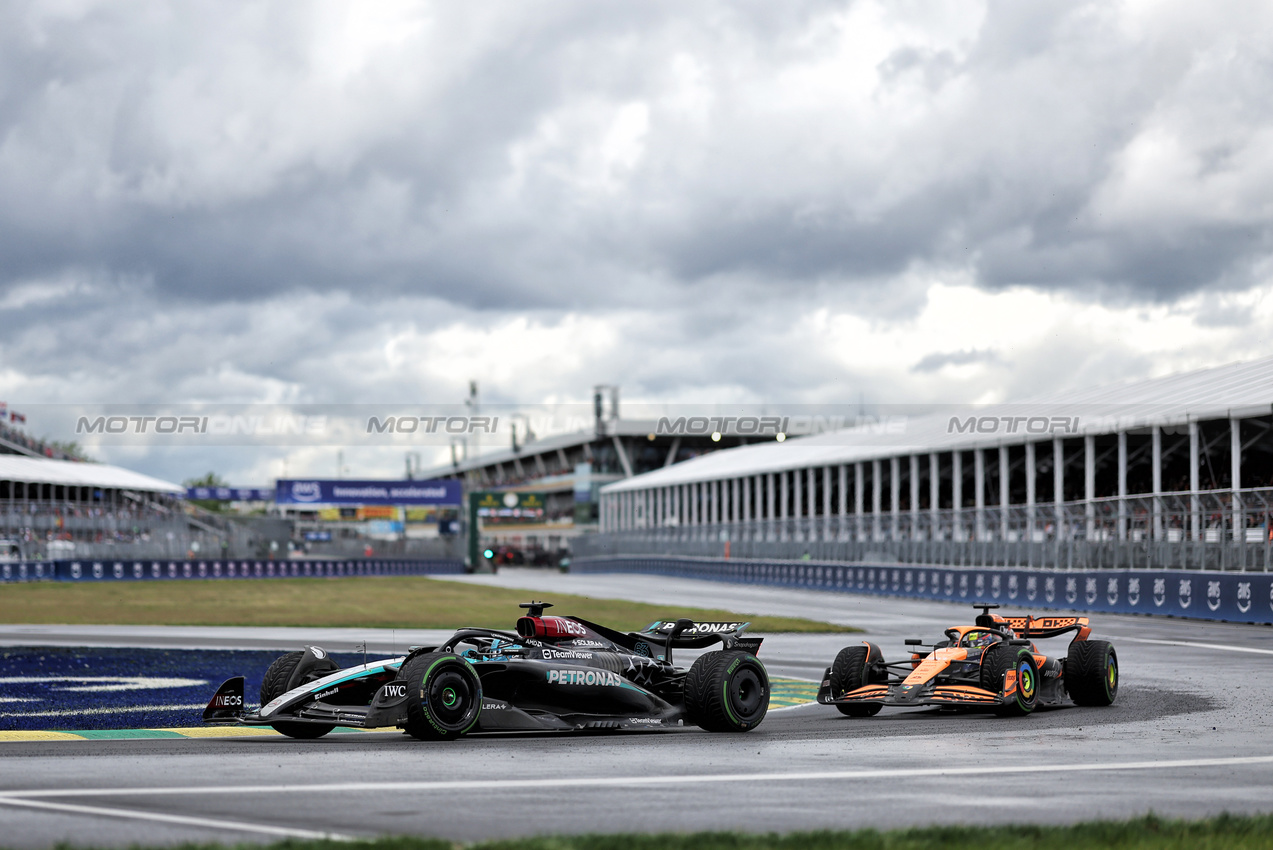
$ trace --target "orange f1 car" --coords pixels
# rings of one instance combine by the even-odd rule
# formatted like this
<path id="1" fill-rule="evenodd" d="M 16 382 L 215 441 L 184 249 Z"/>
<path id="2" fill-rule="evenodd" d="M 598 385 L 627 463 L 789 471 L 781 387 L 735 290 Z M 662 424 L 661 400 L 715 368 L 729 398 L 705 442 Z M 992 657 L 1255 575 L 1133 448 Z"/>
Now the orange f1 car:
<path id="1" fill-rule="evenodd" d="M 825 673 L 816 701 L 834 706 L 845 715 L 863 717 L 875 715 L 884 706 L 945 706 L 992 711 L 1004 716 L 1026 716 L 1039 705 L 1050 706 L 1070 701 L 1082 706 L 1106 706 L 1113 703 L 1120 683 L 1117 656 L 1109 641 L 1089 639 L 1091 630 L 1087 617 L 1023 616 L 1003 617 L 989 612 L 999 605 L 976 604 L 981 611 L 973 625 L 948 628 L 945 639 L 926 649 L 919 638 L 904 641 L 913 650 L 909 660 L 887 663 L 877 645 L 867 642 L 843 648 Z M 1065 657 L 1051 657 L 1040 652 L 1032 640 L 1051 638 L 1075 632 Z"/>

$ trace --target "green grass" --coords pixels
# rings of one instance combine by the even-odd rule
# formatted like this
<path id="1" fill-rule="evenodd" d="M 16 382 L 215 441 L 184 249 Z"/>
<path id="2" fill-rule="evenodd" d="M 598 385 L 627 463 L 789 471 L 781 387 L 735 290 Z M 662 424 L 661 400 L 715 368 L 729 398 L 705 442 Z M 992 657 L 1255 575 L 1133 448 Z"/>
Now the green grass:
<path id="1" fill-rule="evenodd" d="M 25 624 L 284 626 L 381 628 L 454 628 L 472 626 L 511 629 L 521 612 L 517 604 L 535 598 L 555 603 L 550 612 L 577 616 L 623 630 L 638 629 L 657 619 L 684 616 L 701 621 L 751 621 L 751 632 L 845 632 L 858 630 L 807 619 L 757 616 L 715 609 L 695 609 L 499 588 L 419 577 L 333 578 L 71 584 L 53 582 L 0 585 L 0 623 Z"/>
<path id="2" fill-rule="evenodd" d="M 239 850 L 1222 850 L 1265 850 L 1273 847 L 1273 815 L 1222 816 L 1198 821 L 1167 820 L 1151 815 L 1127 821 L 1099 821 L 1067 826 L 940 826 L 888 831 L 865 830 L 767 834 L 723 833 L 555 836 L 463 844 L 430 838 L 390 837 L 353 843 L 291 840 L 269 845 L 238 845 Z M 229 850 L 225 845 L 184 845 L 177 850 Z"/>

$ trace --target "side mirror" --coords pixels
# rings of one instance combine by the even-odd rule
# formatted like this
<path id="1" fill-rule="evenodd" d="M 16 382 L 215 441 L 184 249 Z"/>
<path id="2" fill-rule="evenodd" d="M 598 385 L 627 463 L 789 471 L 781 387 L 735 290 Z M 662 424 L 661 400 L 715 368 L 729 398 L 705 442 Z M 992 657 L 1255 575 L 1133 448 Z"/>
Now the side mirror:
<path id="1" fill-rule="evenodd" d="M 916 638 L 909 639 L 905 639 L 904 644 L 907 646 L 919 646 L 923 644 L 922 639 Z"/>

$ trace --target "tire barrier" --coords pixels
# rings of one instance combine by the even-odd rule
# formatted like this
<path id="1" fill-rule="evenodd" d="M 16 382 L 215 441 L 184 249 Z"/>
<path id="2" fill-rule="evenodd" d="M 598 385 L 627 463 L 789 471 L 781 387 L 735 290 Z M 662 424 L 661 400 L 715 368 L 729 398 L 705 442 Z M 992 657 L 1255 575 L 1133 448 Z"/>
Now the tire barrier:
<path id="1" fill-rule="evenodd" d="M 59 561 L 0 563 L 0 583 L 39 581 L 56 581 L 77 583 L 111 581 L 148 581 L 221 579 L 226 580 L 312 577 L 407 576 L 461 574 L 465 570 L 460 560 L 404 560 L 370 559 L 320 560 L 316 559 L 278 561 L 250 559 L 206 560 L 129 560 L 85 559 Z"/>
<path id="2" fill-rule="evenodd" d="M 572 562 L 570 571 L 584 573 L 625 572 L 738 583 L 761 584 L 827 591 L 969 603 L 981 601 L 1031 609 L 1154 615 L 1248 623 L 1273 623 L 1273 573 L 1163 570 L 1040 570 L 910 565 L 869 565 L 806 561 L 762 561 L 677 557 L 611 557 L 580 558 Z"/>

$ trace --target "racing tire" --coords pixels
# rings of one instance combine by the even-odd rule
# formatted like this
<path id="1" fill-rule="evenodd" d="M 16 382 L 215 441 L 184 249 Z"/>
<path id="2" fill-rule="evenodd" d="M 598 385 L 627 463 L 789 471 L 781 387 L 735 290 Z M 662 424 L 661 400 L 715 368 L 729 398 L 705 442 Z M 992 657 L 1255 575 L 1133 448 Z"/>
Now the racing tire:
<path id="1" fill-rule="evenodd" d="M 408 684 L 406 733 L 420 740 L 453 740 L 471 731 L 477 724 L 481 712 L 482 694 L 480 678 L 470 663 L 454 653 L 434 652 L 412 658 L 402 668 L 398 677 Z"/>
<path id="2" fill-rule="evenodd" d="M 296 667 L 304 656 L 304 652 L 296 651 L 281 656 L 272 663 L 264 675 L 260 692 L 260 703 L 262 707 L 288 691 L 287 685 Z M 294 722 L 278 722 L 270 725 L 278 732 L 286 736 L 298 739 L 314 739 L 322 737 L 333 730 L 336 726 L 330 725 Z"/>
<path id="3" fill-rule="evenodd" d="M 687 717 L 693 723 L 710 732 L 745 732 L 759 725 L 767 713 L 769 697 L 769 681 L 765 667 L 754 655 L 740 650 L 724 650 L 706 653 L 695 660 L 686 677 L 684 689 Z"/>
<path id="4" fill-rule="evenodd" d="M 873 647 L 866 644 L 860 644 L 843 648 L 837 655 L 831 667 L 830 686 L 832 697 L 838 697 L 871 683 L 872 678 L 868 660 Z M 879 704 L 860 703 L 862 704 L 839 704 L 835 706 L 843 715 L 854 717 L 869 717 L 878 714 L 883 707 Z"/>
<path id="5" fill-rule="evenodd" d="M 996 713 L 1002 716 L 1024 716 L 1030 714 L 1038 704 L 1039 673 L 1033 654 L 1028 647 L 999 643 L 986 649 L 982 659 L 980 674 L 981 688 L 997 694 L 1003 689 L 1004 678 L 1007 672 L 1016 670 L 1017 688 L 1011 702 L 997 708 Z"/>
<path id="6" fill-rule="evenodd" d="M 1113 703 L 1117 695 L 1119 683 L 1119 673 L 1117 655 L 1111 643 L 1102 639 L 1071 642 L 1065 662 L 1063 680 L 1068 693 L 1077 706 L 1107 706 Z"/>

